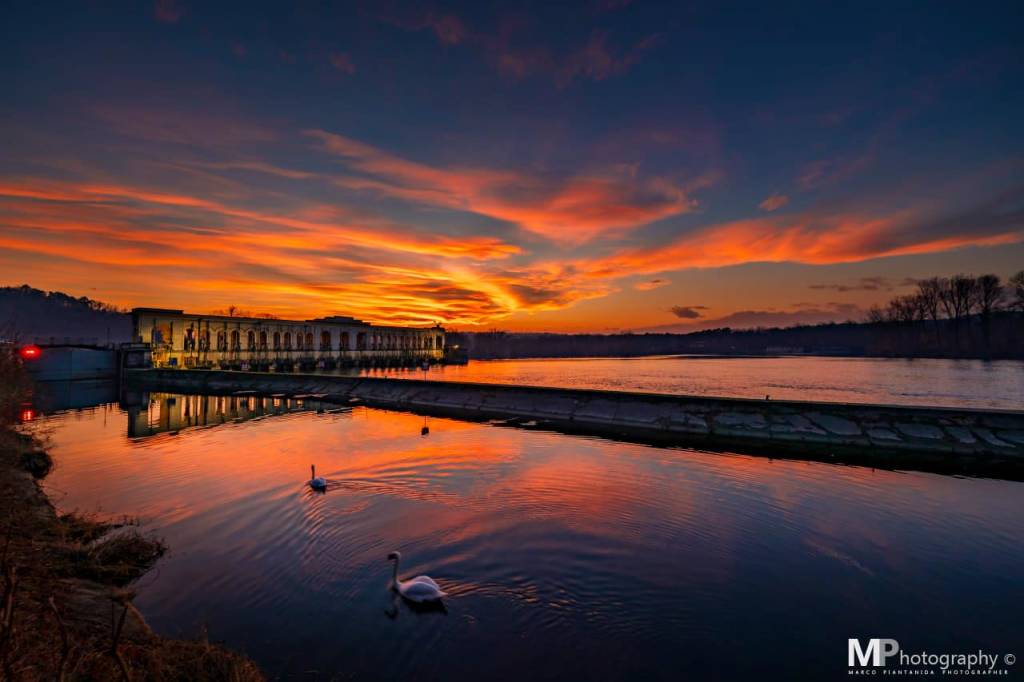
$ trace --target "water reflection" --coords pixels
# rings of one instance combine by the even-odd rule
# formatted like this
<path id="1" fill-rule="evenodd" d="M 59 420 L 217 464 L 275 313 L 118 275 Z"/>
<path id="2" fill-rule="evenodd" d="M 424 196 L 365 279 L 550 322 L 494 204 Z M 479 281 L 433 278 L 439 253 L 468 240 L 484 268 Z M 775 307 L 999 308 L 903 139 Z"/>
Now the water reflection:
<path id="1" fill-rule="evenodd" d="M 847 637 L 889 635 L 918 650 L 1014 650 L 1022 640 L 1024 501 L 1022 484 L 667 449 L 431 418 L 429 439 L 421 437 L 422 417 L 360 407 L 333 412 L 311 401 L 151 394 L 100 410 L 57 413 L 41 421 L 51 431 L 58 468 L 45 484 L 62 508 L 135 515 L 167 539 L 173 551 L 139 587 L 138 606 L 159 632 L 193 636 L 205 627 L 213 638 L 248 651 L 274 678 L 316 674 L 364 679 L 662 679 L 827 678 L 844 674 Z M 403 573 L 432 575 L 448 592 L 447 615 L 395 605 L 386 554 L 400 549 L 410 560 Z M 328 495 L 316 494 L 307 486 L 311 461 L 330 482 Z"/>
<path id="2" fill-rule="evenodd" d="M 176 432 L 184 428 L 215 425 L 307 411 L 345 411 L 349 408 L 335 405 L 326 406 L 318 400 L 280 396 L 271 397 L 251 395 L 214 396 L 184 395 L 161 393 L 129 394 L 122 403 L 128 412 L 128 436 L 133 439 L 169 432 Z"/>
<path id="3" fill-rule="evenodd" d="M 33 385 L 31 408 L 35 416 L 61 411 L 88 408 L 119 401 L 119 390 L 117 382 L 106 380 L 77 380 L 75 381 L 54 381 L 38 382 Z"/>

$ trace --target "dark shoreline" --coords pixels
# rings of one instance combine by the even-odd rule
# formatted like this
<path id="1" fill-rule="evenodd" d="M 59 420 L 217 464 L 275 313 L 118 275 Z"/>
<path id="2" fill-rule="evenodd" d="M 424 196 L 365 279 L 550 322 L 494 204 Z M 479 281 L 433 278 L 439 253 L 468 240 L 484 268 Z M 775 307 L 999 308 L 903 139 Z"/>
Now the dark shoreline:
<path id="1" fill-rule="evenodd" d="M 146 679 L 255 682 L 264 679 L 257 666 L 244 656 L 205 640 L 181 640 L 162 637 L 153 632 L 133 605 L 131 584 L 150 570 L 167 548 L 158 539 L 141 535 L 129 523 L 93 519 L 74 514 L 59 514 L 39 484 L 54 464 L 38 440 L 0 424 L 0 511 L 5 521 L 0 558 L 0 593 L 9 619 L 0 619 L 0 678 L 13 680 Z"/>

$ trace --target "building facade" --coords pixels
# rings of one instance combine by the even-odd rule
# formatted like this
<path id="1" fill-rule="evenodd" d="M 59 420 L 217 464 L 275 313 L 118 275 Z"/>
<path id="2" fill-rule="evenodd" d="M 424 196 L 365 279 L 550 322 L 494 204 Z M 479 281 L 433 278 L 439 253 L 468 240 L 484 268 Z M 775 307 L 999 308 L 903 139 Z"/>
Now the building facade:
<path id="1" fill-rule="evenodd" d="M 301 321 L 261 318 L 188 314 L 180 310 L 149 308 L 132 309 L 133 341 L 150 344 L 153 367 L 207 368 L 287 371 L 345 366 L 397 366 L 439 362 L 444 358 L 446 332 L 442 326 L 419 328 L 375 325 L 348 317 L 330 317 Z"/>

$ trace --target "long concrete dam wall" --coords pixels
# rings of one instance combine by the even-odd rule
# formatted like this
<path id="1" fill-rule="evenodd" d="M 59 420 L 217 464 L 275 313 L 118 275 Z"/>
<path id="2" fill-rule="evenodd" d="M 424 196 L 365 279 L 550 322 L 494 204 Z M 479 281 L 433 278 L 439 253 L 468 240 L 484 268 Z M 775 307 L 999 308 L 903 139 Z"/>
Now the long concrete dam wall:
<path id="1" fill-rule="evenodd" d="M 776 453 L 789 456 L 876 463 L 891 466 L 930 464 L 930 468 L 973 469 L 1024 472 L 1024 412 L 773 400 L 761 400 L 399 379 L 220 371 L 148 369 L 127 372 L 128 385 L 141 389 L 213 394 L 249 391 L 266 394 L 313 394 L 338 402 L 360 401 L 372 406 L 473 419 L 500 419 L 561 430 L 714 449 L 740 449 L 751 454 Z"/>

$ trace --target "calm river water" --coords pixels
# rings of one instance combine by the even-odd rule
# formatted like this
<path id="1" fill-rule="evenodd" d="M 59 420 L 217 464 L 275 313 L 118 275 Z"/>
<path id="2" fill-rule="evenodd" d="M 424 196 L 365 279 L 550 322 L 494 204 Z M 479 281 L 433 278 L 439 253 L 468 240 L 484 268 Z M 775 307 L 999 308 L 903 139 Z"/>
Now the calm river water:
<path id="1" fill-rule="evenodd" d="M 1024 362 L 963 360 L 805 357 L 730 358 L 699 356 L 668 356 L 637 358 L 530 359 L 474 361 L 465 366 L 440 366 L 432 368 L 426 375 L 437 380 L 500 383 L 719 396 L 786 399 L 989 408 L 1024 409 Z M 412 370 L 391 370 L 386 375 L 421 379 L 425 373 Z M 365 374 L 382 377 L 386 373 L 372 370 Z"/>
<path id="2" fill-rule="evenodd" d="M 352 410 L 282 399 L 149 394 L 128 411 L 113 404 L 43 417 L 34 422 L 49 433 L 57 466 L 44 485 L 62 509 L 141 517 L 144 530 L 164 537 L 173 549 L 138 585 L 138 606 L 157 632 L 194 637 L 206 626 L 211 638 L 247 652 L 273 677 L 304 679 L 366 679 L 523 680 L 838 679 L 846 676 L 847 638 L 892 637 L 911 650 L 1024 652 L 1024 484 L 650 447 L 575 436 L 431 418 L 429 436 L 420 436 L 423 417 L 359 407 Z M 417 612 L 391 597 L 387 553 L 403 551 L 402 575 L 430 574 L 450 593 L 446 612 Z M 306 487 L 311 462 L 331 482 L 325 495 Z M 789 385 L 812 380 L 804 373 Z"/>

